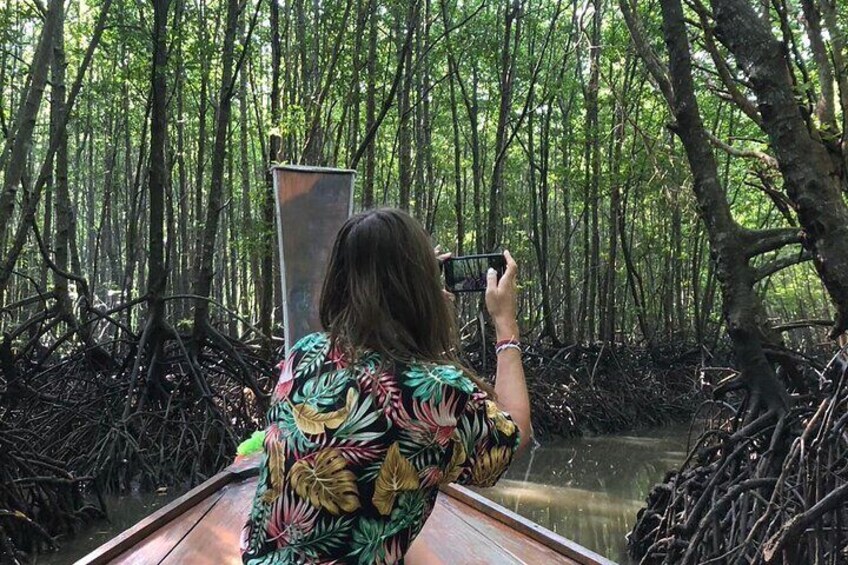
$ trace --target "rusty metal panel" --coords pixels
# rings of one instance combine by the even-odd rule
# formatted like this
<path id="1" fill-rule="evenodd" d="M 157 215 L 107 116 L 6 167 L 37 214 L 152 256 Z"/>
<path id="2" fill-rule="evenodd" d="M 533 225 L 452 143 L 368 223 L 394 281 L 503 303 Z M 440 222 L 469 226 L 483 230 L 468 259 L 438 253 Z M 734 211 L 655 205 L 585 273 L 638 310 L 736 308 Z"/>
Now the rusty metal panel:
<path id="1" fill-rule="evenodd" d="M 280 166 L 273 169 L 274 187 L 276 198 L 282 281 L 285 341 L 287 350 L 302 336 L 322 329 L 318 313 L 318 305 L 326 267 L 336 235 L 342 225 L 352 214 L 354 171 L 349 170 L 293 166 Z"/>

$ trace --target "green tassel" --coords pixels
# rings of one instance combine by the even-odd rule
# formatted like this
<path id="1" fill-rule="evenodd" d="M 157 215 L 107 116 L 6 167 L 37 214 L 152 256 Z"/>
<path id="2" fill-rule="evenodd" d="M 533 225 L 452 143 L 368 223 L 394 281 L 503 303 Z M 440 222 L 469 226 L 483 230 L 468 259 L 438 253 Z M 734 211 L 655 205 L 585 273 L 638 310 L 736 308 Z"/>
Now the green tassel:
<path id="1" fill-rule="evenodd" d="M 241 443 L 237 449 L 237 454 L 240 456 L 248 456 L 262 451 L 265 437 L 265 430 L 259 430 L 252 433 L 251 437 Z"/>

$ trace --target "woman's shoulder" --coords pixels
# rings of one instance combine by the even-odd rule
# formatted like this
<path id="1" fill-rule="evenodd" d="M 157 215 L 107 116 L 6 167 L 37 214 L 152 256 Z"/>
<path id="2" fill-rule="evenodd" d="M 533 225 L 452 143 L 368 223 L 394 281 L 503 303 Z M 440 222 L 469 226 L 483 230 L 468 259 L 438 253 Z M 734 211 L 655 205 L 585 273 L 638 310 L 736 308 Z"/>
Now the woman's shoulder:
<path id="1" fill-rule="evenodd" d="M 476 386 L 466 373 L 459 367 L 450 363 L 420 362 L 411 362 L 400 371 L 404 384 L 413 389 L 415 397 L 429 399 L 434 397 L 439 398 L 445 393 L 454 394 L 470 395 L 475 392 Z"/>

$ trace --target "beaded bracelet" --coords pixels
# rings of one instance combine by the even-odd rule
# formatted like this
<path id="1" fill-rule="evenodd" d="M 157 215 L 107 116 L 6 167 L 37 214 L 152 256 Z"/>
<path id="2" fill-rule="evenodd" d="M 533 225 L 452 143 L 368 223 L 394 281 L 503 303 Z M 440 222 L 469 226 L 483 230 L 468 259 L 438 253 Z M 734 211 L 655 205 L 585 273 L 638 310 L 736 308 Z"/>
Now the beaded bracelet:
<path id="1" fill-rule="evenodd" d="M 516 339 L 505 339 L 497 342 L 495 346 L 495 352 L 497 356 L 502 352 L 507 349 L 513 349 L 517 350 L 521 352 L 520 342 Z"/>
<path id="2" fill-rule="evenodd" d="M 498 348 L 496 348 L 496 355 L 498 355 L 504 351 L 508 349 L 514 349 L 520 352 L 522 351 L 520 346 L 516 344 L 509 343 L 502 346 Z"/>

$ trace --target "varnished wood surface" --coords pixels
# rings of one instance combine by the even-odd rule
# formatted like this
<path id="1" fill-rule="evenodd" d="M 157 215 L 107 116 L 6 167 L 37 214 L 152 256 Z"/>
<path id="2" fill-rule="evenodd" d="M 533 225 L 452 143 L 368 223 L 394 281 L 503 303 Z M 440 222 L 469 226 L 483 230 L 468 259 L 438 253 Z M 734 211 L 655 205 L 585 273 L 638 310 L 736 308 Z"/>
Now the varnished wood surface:
<path id="1" fill-rule="evenodd" d="M 453 498 L 445 493 L 441 493 L 432 515 L 425 525 L 421 535 L 428 547 L 446 564 L 537 564 L 565 564 L 574 565 L 578 563 L 531 539 L 518 535 L 511 529 Z"/>
<path id="2" fill-rule="evenodd" d="M 511 541 L 519 540 L 523 541 L 522 537 L 514 535 L 517 533 L 530 538 L 559 554 L 570 558 L 580 563 L 590 563 L 596 565 L 616 565 L 612 561 L 527 519 L 520 515 L 498 504 L 475 491 L 458 485 L 450 484 L 442 488 L 443 493 L 449 495 L 451 501 L 462 505 L 467 516 L 469 507 L 481 512 L 490 520 L 479 520 L 478 524 L 488 537 L 495 537 L 500 534 L 490 527 L 495 524 L 503 526 L 512 531 Z"/>
<path id="3" fill-rule="evenodd" d="M 77 563 L 88 565 L 111 563 L 136 565 L 189 563 L 193 565 L 230 564 L 242 563 L 238 551 L 240 534 L 250 508 L 257 481 L 255 463 L 243 462 L 229 468 L 189 493 L 153 514 Z M 611 562 L 509 511 L 462 487 L 449 486 L 440 494 L 436 506 L 421 535 L 421 541 L 447 565 L 521 564 L 607 565 Z"/>
<path id="4" fill-rule="evenodd" d="M 239 544 L 241 531 L 249 511 L 256 486 L 256 478 L 227 486 L 225 493 L 204 517 L 197 527 L 193 528 L 161 563 L 221 564 L 225 565 L 241 563 Z"/>
<path id="5" fill-rule="evenodd" d="M 209 510 L 217 503 L 224 494 L 224 492 L 219 491 L 196 505 L 160 529 L 145 538 L 120 555 L 119 562 L 129 565 L 142 565 L 162 562 L 184 539 L 187 534 L 200 523 Z"/>

